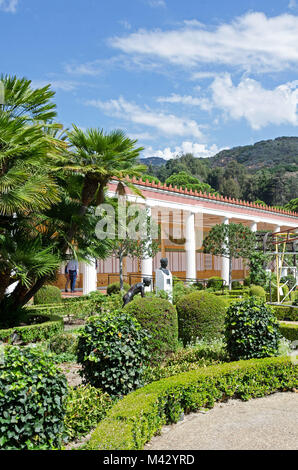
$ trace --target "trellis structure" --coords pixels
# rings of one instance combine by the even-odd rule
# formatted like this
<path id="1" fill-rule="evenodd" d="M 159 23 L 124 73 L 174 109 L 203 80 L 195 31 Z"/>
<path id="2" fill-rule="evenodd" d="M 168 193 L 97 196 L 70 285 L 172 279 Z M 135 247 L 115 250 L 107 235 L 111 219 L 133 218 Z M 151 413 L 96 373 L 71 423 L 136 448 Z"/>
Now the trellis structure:
<path id="1" fill-rule="evenodd" d="M 291 293 L 296 290 L 298 283 L 296 260 L 296 256 L 298 247 L 298 226 L 297 228 L 276 232 L 266 233 L 263 238 L 263 248 L 264 254 L 268 254 L 272 256 L 275 261 L 276 284 L 277 292 L 277 304 L 282 304 Z M 283 286 L 288 283 L 281 284 L 281 279 L 284 271 L 290 269 L 294 274 L 295 280 L 295 284 L 290 288 L 288 293 L 281 299 L 281 291 Z M 293 256 L 293 264 L 291 267 L 286 260 L 286 255 L 290 255 Z"/>

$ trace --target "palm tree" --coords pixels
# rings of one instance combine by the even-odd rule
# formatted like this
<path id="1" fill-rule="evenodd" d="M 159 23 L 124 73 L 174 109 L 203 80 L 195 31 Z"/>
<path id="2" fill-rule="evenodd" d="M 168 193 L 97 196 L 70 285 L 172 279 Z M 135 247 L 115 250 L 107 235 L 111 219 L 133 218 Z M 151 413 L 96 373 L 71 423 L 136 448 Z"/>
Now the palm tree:
<path id="1" fill-rule="evenodd" d="M 31 84 L 29 80 L 6 76 L 0 77 L 4 88 L 4 104 L 0 105 L 0 215 L 9 216 L 42 210 L 49 207 L 59 200 L 59 189 L 55 181 L 53 173 L 53 166 L 57 166 L 63 146 L 65 147 L 65 143 L 54 135 L 55 131 L 60 125 L 50 123 L 48 120 L 55 116 L 55 105 L 48 100 L 55 94 L 46 87 L 35 90 L 31 90 Z"/>
<path id="2" fill-rule="evenodd" d="M 137 163 L 137 158 L 144 147 L 135 148 L 137 140 L 132 140 L 127 137 L 123 131 L 119 130 L 112 131 L 111 133 L 104 133 L 103 130 L 95 129 L 88 129 L 84 131 L 73 125 L 73 130 L 68 134 L 69 140 L 73 150 L 73 161 L 72 165 L 68 166 L 70 170 L 84 175 L 84 181 L 82 191 L 82 213 L 84 213 L 89 205 L 93 203 L 97 205 L 101 204 L 104 200 L 104 191 L 109 181 L 114 177 L 136 190 L 129 182 L 125 181 L 126 176 L 135 177 L 140 176 L 146 169 L 146 167 Z"/>
<path id="3" fill-rule="evenodd" d="M 38 279 L 51 274 L 56 270 L 59 263 L 59 256 L 53 252 L 53 247 L 45 243 L 36 227 L 36 215 L 50 208 L 53 204 L 57 204 L 61 198 L 61 191 L 57 183 L 55 174 L 63 159 L 63 154 L 66 144 L 57 133 L 61 125 L 50 122 L 56 116 L 55 105 L 50 100 L 54 93 L 47 87 L 35 90 L 31 86 L 31 82 L 24 78 L 1 76 L 4 92 L 4 103 L 0 103 L 0 287 L 0 302 L 5 296 L 6 288 L 16 281 L 20 281 L 18 287 L 27 288 Z M 4 310 L 2 302 L 0 310 Z"/>

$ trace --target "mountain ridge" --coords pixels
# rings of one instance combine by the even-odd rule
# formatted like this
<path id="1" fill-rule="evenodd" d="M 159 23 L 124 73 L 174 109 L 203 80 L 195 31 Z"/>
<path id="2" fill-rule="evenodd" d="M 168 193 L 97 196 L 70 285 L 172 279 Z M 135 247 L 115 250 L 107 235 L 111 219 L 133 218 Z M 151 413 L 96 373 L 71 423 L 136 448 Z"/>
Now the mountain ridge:
<path id="1" fill-rule="evenodd" d="M 238 146 L 223 150 L 212 157 L 206 158 L 197 158 L 201 161 L 206 164 L 211 168 L 218 167 L 223 167 L 233 160 L 246 166 L 248 170 L 252 171 L 264 168 L 269 168 L 281 165 L 282 167 L 289 166 L 289 171 L 295 171 L 296 166 L 298 172 L 298 137 L 292 136 L 282 136 L 274 139 L 262 140 L 250 145 Z M 153 157 L 141 158 L 140 162 L 146 165 L 158 166 L 165 165 L 169 161 L 162 158 L 163 157 L 151 156 Z"/>

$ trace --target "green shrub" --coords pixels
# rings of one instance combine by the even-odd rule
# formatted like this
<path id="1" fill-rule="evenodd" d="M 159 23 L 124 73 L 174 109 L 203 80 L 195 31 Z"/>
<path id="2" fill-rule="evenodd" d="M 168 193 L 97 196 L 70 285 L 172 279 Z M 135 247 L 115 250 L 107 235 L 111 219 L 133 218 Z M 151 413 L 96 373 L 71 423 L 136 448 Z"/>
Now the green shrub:
<path id="1" fill-rule="evenodd" d="M 223 286 L 223 280 L 222 278 L 217 276 L 212 276 L 214 277 L 209 278 L 207 284 L 207 288 L 212 288 L 210 289 L 218 290 L 222 288 Z"/>
<path id="2" fill-rule="evenodd" d="M 298 325 L 293 325 L 282 323 L 281 322 L 279 327 L 281 335 L 290 341 L 297 341 L 298 339 Z"/>
<path id="3" fill-rule="evenodd" d="M 66 403 L 66 412 L 64 422 L 65 427 L 69 440 L 77 439 L 87 434 L 105 417 L 113 402 L 109 395 L 90 385 L 81 385 L 75 388 L 70 388 Z"/>
<path id="4" fill-rule="evenodd" d="M 211 340 L 221 336 L 224 328 L 224 320 L 227 304 L 222 298 L 211 293 L 203 291 L 204 292 L 195 292 L 183 297 L 177 302 L 177 306 L 179 331 L 179 337 L 182 341 L 184 345 L 196 341 L 196 339 L 202 339 Z"/>
<path id="5" fill-rule="evenodd" d="M 251 284 L 250 276 L 248 276 L 244 279 L 243 284 L 245 286 L 250 286 Z"/>
<path id="6" fill-rule="evenodd" d="M 7 346 L 4 349 L 4 360 L 0 365 L 0 427 L 1 431 L 0 440 L 0 449 L 12 449 L 53 448 L 60 448 L 64 431 L 63 423 L 65 411 L 65 402 L 67 391 L 66 377 L 58 371 L 49 354 L 39 348 Z"/>
<path id="7" fill-rule="evenodd" d="M 166 361 L 166 365 L 173 365 L 186 362 L 193 363 L 197 362 L 202 359 L 210 361 L 210 363 L 213 361 L 217 361 L 222 362 L 227 360 L 227 353 L 225 348 L 225 344 L 222 338 L 207 341 L 205 340 L 199 340 L 193 345 L 184 348 L 180 348 L 177 352 L 172 354 Z"/>
<path id="8" fill-rule="evenodd" d="M 45 285 L 35 294 L 34 299 L 34 305 L 61 303 L 62 301 L 61 292 L 59 288 L 55 286 L 49 285 Z"/>
<path id="9" fill-rule="evenodd" d="M 233 281 L 232 282 L 232 289 L 242 289 L 242 286 L 240 282 L 236 280 L 235 280 Z"/>
<path id="10" fill-rule="evenodd" d="M 81 374 L 84 378 L 85 382 L 103 390 L 112 396 L 123 395 L 142 385 L 142 376 L 148 356 L 147 348 L 146 348 L 148 340 L 147 334 L 141 327 L 139 323 L 126 312 L 119 311 L 115 311 L 114 314 L 105 315 L 90 318 L 83 331 L 79 334 L 78 355 L 78 362 L 82 364 L 82 369 Z"/>
<path id="11" fill-rule="evenodd" d="M 235 362 L 202 368 L 187 372 L 152 383 L 130 394 L 116 404 L 109 412 L 107 416 L 97 427 L 87 445 L 88 450 L 133 450 L 142 449 L 146 443 L 161 430 L 162 426 L 168 423 L 177 422 L 183 412 L 187 413 L 194 412 L 204 407 L 211 408 L 218 402 L 233 398 L 245 400 L 268 395 L 281 390 L 287 391 L 298 387 L 298 366 L 287 359 L 278 357 L 274 358 Z"/>
<path id="12" fill-rule="evenodd" d="M 255 285 L 251 285 L 249 291 L 249 296 L 252 296 L 260 298 L 263 300 L 266 300 L 266 293 L 263 287 Z"/>
<path id="13" fill-rule="evenodd" d="M 135 297 L 133 301 L 126 305 L 125 310 L 131 315 L 136 318 L 143 328 L 145 328 L 150 334 L 149 344 L 148 344 L 151 360 L 153 362 L 164 357 L 169 354 L 177 350 L 178 344 L 178 325 L 176 308 L 167 300 L 154 297 Z"/>
<path id="14" fill-rule="evenodd" d="M 78 336 L 73 333 L 68 332 L 64 332 L 51 338 L 49 342 L 49 346 L 51 351 L 56 354 L 66 353 L 75 354 L 77 350 L 78 342 Z"/>
<path id="15" fill-rule="evenodd" d="M 22 342 L 26 344 L 38 341 L 42 341 L 50 338 L 58 334 L 63 331 L 64 327 L 63 318 L 57 315 L 43 314 L 39 311 L 37 315 L 32 309 L 32 312 L 27 314 L 27 321 L 34 323 L 31 325 L 0 330 L 0 341 L 9 342 L 15 333 L 18 339 Z"/>
<path id="16" fill-rule="evenodd" d="M 242 301 L 233 304 L 228 308 L 225 323 L 225 334 L 228 352 L 232 360 L 269 357 L 277 354 L 278 348 L 278 343 L 280 336 L 278 322 L 270 306 L 266 306 L 261 300 L 255 297 L 251 297 Z"/>
<path id="17" fill-rule="evenodd" d="M 107 288 L 107 295 L 116 294 L 120 293 L 120 282 L 114 282 L 116 283 L 111 283 Z M 126 292 L 130 289 L 130 285 L 129 284 L 124 282 L 123 285 L 123 291 Z"/>

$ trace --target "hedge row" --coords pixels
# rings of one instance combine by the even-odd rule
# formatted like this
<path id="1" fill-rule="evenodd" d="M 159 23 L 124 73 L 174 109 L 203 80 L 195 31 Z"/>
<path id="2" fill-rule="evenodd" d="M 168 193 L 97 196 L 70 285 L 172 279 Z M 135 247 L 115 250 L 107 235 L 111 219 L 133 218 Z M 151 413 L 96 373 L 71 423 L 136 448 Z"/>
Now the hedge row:
<path id="1" fill-rule="evenodd" d="M 38 312 L 38 314 L 28 314 L 28 319 L 33 320 L 37 317 L 45 317 L 46 322 L 25 326 L 9 328 L 0 330 L 0 341 L 9 342 L 14 332 L 22 342 L 27 344 L 32 342 L 44 340 L 56 335 L 60 333 L 64 330 L 64 326 L 63 317 L 56 315 L 51 315 Z"/>
<path id="2" fill-rule="evenodd" d="M 28 308 L 37 312 L 41 312 L 44 314 L 56 314 L 65 316 L 70 315 L 84 315 L 86 316 L 93 311 L 93 306 L 88 298 L 87 299 L 79 302 L 70 302 L 58 304 L 50 304 L 31 306 Z"/>
<path id="3" fill-rule="evenodd" d="M 280 333 L 287 339 L 291 341 L 295 341 L 298 340 L 298 325 L 292 325 L 284 323 L 280 323 Z"/>
<path id="4" fill-rule="evenodd" d="M 152 383 L 131 393 L 115 405 L 93 433 L 85 448 L 92 450 L 134 450 L 141 449 L 165 424 L 177 422 L 183 413 L 193 412 L 203 407 L 212 408 L 215 402 L 222 401 L 235 397 L 244 400 L 255 397 L 260 397 L 278 391 L 290 390 L 298 387 L 298 368 L 289 359 L 279 357 L 236 362 L 209 367 L 187 372 Z"/>
<path id="5" fill-rule="evenodd" d="M 296 308 L 289 306 L 279 306 L 275 305 L 273 306 L 274 312 L 278 320 L 282 321 L 283 320 L 294 321 L 298 321 L 298 308 Z"/>

